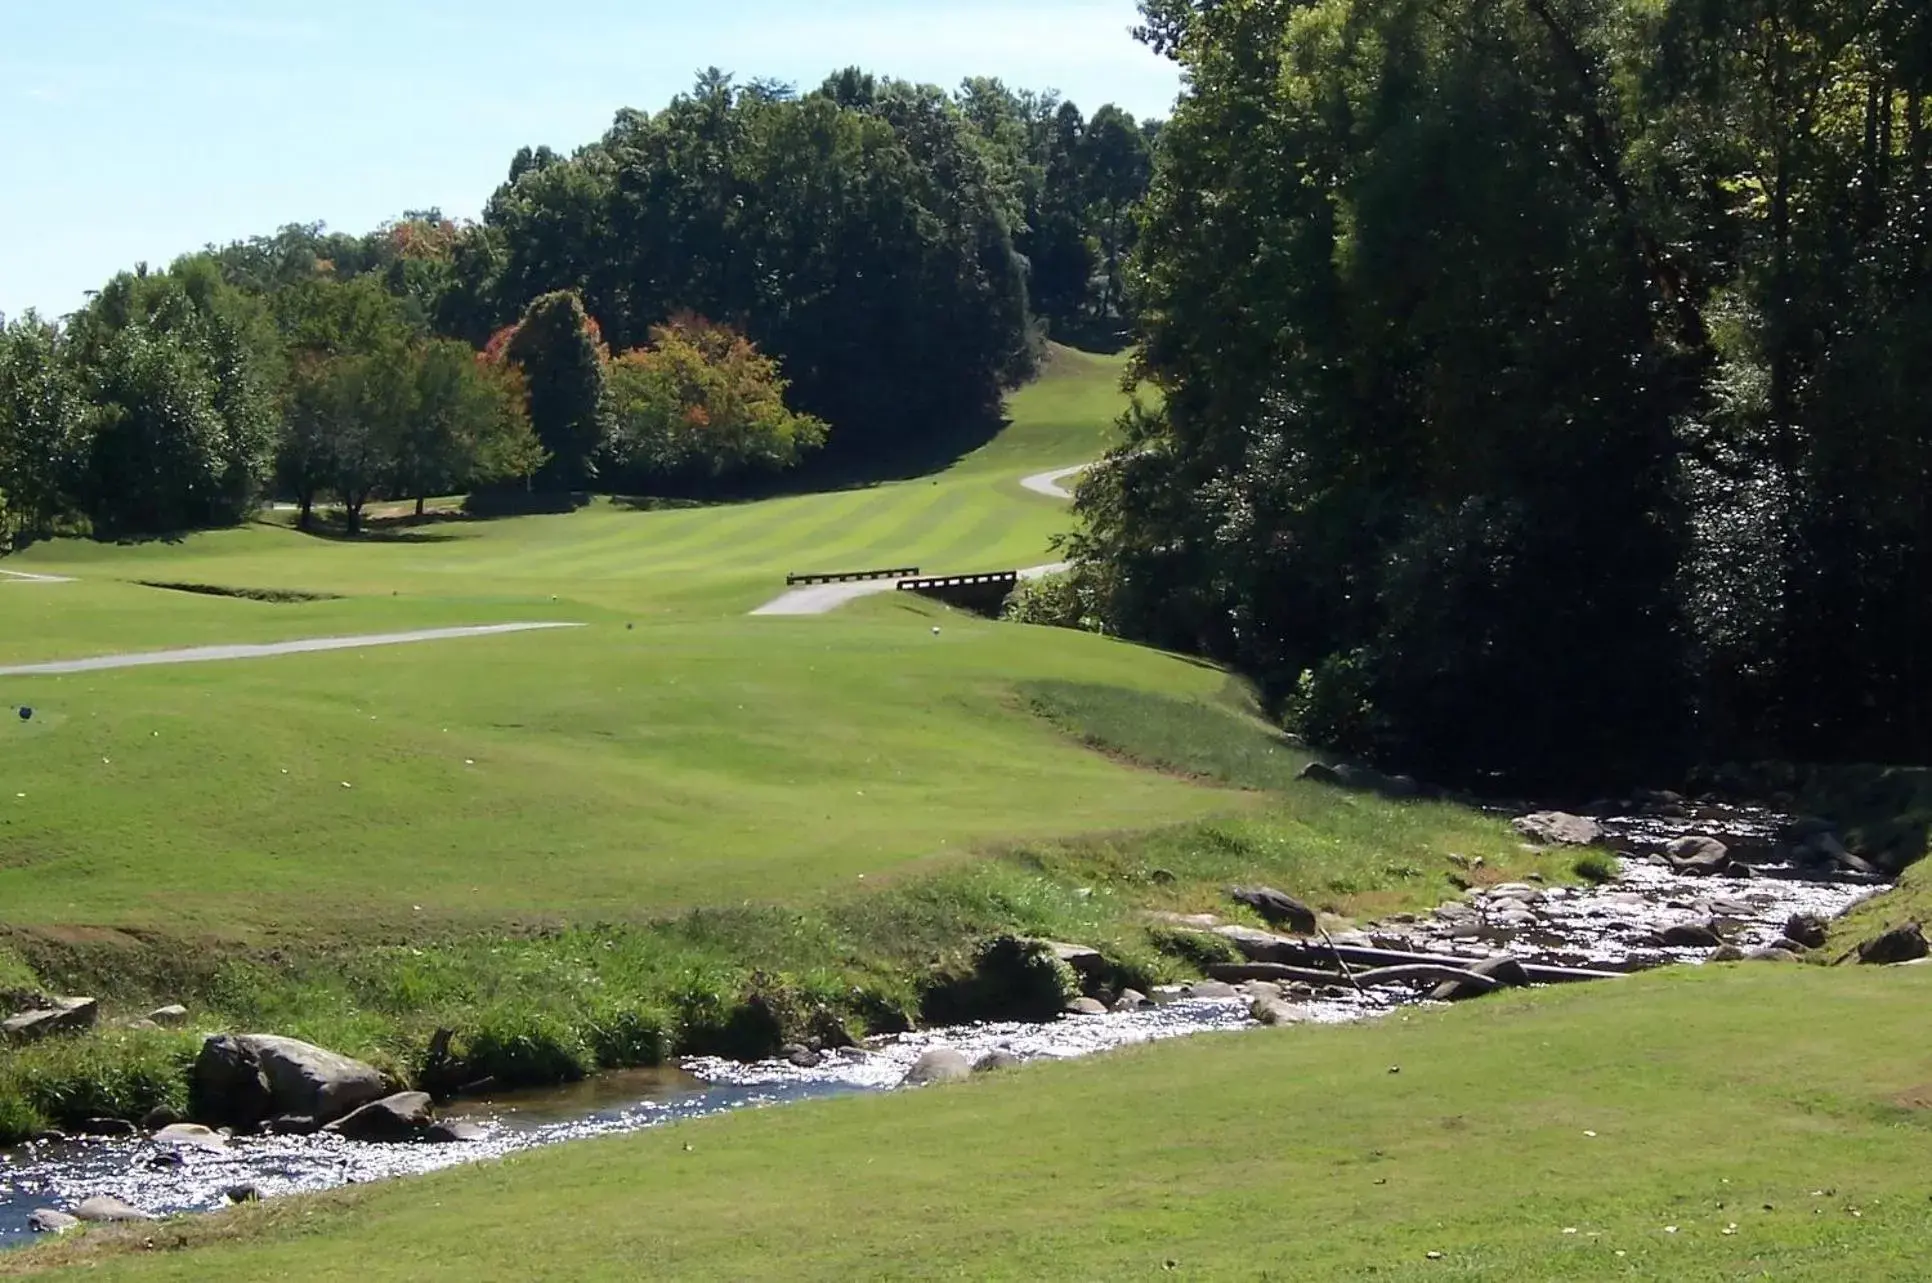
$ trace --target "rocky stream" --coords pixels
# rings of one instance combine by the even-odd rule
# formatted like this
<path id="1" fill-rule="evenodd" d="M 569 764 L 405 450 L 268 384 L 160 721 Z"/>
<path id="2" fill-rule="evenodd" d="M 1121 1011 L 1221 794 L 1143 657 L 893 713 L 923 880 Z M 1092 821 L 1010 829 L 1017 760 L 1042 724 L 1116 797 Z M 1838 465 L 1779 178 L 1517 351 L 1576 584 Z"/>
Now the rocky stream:
<path id="1" fill-rule="evenodd" d="M 410 1175 L 568 1141 L 641 1130 L 732 1110 L 941 1082 L 1032 1060 L 1085 1056 L 1140 1042 L 1271 1025 L 1357 1021 L 1420 1003 L 1473 997 L 1509 985 L 1598 980 L 1661 965 L 1717 961 L 1789 963 L 1822 944 L 1825 924 L 1886 885 L 1883 877 L 1841 846 L 1828 826 L 1741 807 L 1696 806 L 1669 795 L 1652 795 L 1634 814 L 1604 820 L 1546 813 L 1517 820 L 1527 841 L 1603 849 L 1596 886 L 1492 885 L 1478 861 L 1468 862 L 1468 893 L 1434 910 L 1330 935 L 1293 898 L 1260 888 L 1236 893 L 1265 919 L 1306 934 L 1278 934 L 1208 916 L 1163 918 L 1165 927 L 1215 937 L 1244 959 L 1210 967 L 1210 980 L 1144 995 L 1095 983 L 1071 1011 L 1051 1023 L 975 1025 L 874 1039 L 860 1047 L 794 1051 L 785 1059 L 752 1064 L 696 1059 L 674 1069 L 617 1073 L 571 1087 L 459 1102 L 430 1123 L 427 1097 L 391 1097 L 352 1127 L 303 1135 L 233 1134 L 193 1127 L 87 1139 L 51 1139 L 0 1155 L 0 1247 L 86 1219 L 142 1219 Z M 1086 980 L 1090 951 L 1055 945 Z"/>

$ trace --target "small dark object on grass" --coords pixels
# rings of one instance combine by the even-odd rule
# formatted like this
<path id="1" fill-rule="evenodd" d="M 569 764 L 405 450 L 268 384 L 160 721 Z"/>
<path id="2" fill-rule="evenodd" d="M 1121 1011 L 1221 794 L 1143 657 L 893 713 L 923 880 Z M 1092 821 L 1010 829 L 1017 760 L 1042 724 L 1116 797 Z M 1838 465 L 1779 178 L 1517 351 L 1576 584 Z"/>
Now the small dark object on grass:
<path id="1" fill-rule="evenodd" d="M 32 719 L 34 715 L 34 709 L 29 706 L 21 706 L 18 710 L 19 719 L 23 721 L 28 721 Z"/>
<path id="2" fill-rule="evenodd" d="M 239 1204 L 259 1202 L 261 1198 L 258 1188 L 247 1183 L 230 1187 L 225 1191 L 225 1195 L 231 1204 Z"/>

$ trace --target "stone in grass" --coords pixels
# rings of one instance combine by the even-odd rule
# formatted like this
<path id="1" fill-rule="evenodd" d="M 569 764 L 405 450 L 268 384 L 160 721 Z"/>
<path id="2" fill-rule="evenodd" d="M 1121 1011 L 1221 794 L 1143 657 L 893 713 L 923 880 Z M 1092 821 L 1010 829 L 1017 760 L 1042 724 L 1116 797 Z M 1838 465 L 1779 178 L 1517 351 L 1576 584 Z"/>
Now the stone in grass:
<path id="1" fill-rule="evenodd" d="M 63 1234 L 77 1227 L 82 1223 L 79 1218 L 64 1212 L 53 1209 L 37 1209 L 28 1217 L 28 1227 L 32 1232 L 41 1233 Z"/>
<path id="2" fill-rule="evenodd" d="M 179 1004 L 170 1004 L 151 1011 L 146 1019 L 161 1027 L 177 1027 L 186 1023 L 189 1017 L 188 1008 Z"/>
<path id="3" fill-rule="evenodd" d="M 1018 1068 L 1024 1063 L 1019 1056 L 1007 1049 L 1002 1048 L 987 1052 L 973 1067 L 973 1074 L 986 1074 L 1006 1071 Z"/>
<path id="4" fill-rule="evenodd" d="M 1304 935 L 1314 934 L 1319 927 L 1315 910 L 1292 896 L 1270 887 L 1231 887 L 1228 892 L 1230 899 L 1253 909 L 1266 923 Z"/>
<path id="5" fill-rule="evenodd" d="M 158 1217 L 111 1196 L 95 1196 L 84 1200 L 72 1213 L 79 1221 L 106 1224 L 156 1221 Z"/>
<path id="6" fill-rule="evenodd" d="M 1911 923 L 1891 930 L 1858 946 L 1859 961 L 1866 965 L 1894 965 L 1926 958 L 1932 949 L 1924 935 L 1920 923 Z"/>
<path id="7" fill-rule="evenodd" d="M 971 1076 L 973 1067 L 963 1054 L 953 1048 L 935 1048 L 923 1054 L 908 1071 L 901 1084 L 907 1086 L 922 1086 L 963 1081 Z"/>
<path id="8" fill-rule="evenodd" d="M 98 1020 L 99 1006 L 95 998 L 63 998 L 55 1001 L 50 1007 L 17 1014 L 0 1023 L 0 1036 L 10 1043 L 29 1043 L 49 1036 L 84 1032 L 94 1027 Z"/>

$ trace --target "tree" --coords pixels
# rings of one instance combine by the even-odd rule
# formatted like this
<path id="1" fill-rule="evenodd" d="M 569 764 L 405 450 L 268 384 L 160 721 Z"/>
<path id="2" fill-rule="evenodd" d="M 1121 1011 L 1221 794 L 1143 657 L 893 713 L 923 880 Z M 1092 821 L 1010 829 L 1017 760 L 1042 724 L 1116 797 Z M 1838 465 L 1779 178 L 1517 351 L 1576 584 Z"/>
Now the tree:
<path id="1" fill-rule="evenodd" d="M 827 428 L 820 420 L 788 410 L 784 398 L 787 385 L 776 361 L 761 354 L 749 340 L 726 327 L 684 316 L 653 330 L 651 346 L 621 355 L 611 364 L 609 386 L 614 422 L 613 450 L 626 474 L 644 483 L 716 480 L 751 473 L 789 469 L 824 443 Z"/>
<path id="2" fill-rule="evenodd" d="M 160 276 L 142 270 L 115 278 L 70 325 L 72 359 L 101 415 L 90 458 L 85 496 L 95 527 L 106 534 L 152 534 L 237 522 L 252 511 L 271 462 L 277 419 L 274 390 L 281 378 L 281 352 L 271 319 L 263 304 L 225 282 L 215 260 L 204 256 L 185 259 Z"/>
<path id="3" fill-rule="evenodd" d="M 413 352 L 414 388 L 412 412 L 396 439 L 392 470 L 396 493 L 415 499 L 417 517 L 424 515 L 426 498 L 431 494 L 505 478 L 527 478 L 544 464 L 526 409 L 526 391 L 515 371 L 482 361 L 465 343 L 432 340 Z"/>
<path id="4" fill-rule="evenodd" d="M 44 534 L 76 507 L 76 494 L 94 430 L 96 415 L 71 367 L 58 330 L 31 312 L 15 322 L 0 324 L 0 547 L 23 535 Z"/>
<path id="5" fill-rule="evenodd" d="M 598 328 L 574 293 L 559 290 L 535 300 L 516 329 L 493 347 L 520 372 L 527 389 L 529 419 L 549 461 L 537 478 L 538 484 L 557 490 L 581 490 L 595 475 L 595 458 L 606 437 L 604 370 L 608 357 Z"/>
<path id="6" fill-rule="evenodd" d="M 376 481 L 366 473 L 379 468 L 382 450 L 372 446 L 360 416 L 363 397 L 355 385 L 364 372 L 353 359 L 407 347 L 418 340 L 403 305 L 376 276 L 363 276 L 344 282 L 327 276 L 306 278 L 277 293 L 273 299 L 276 321 L 289 353 L 290 374 L 282 387 L 282 421 L 275 462 L 276 481 L 298 504 L 297 528 L 310 529 L 317 496 L 341 483 L 345 467 L 355 489 L 365 494 Z M 399 449 L 409 420 L 394 425 L 392 447 Z M 354 509 L 358 524 L 362 504 Z"/>

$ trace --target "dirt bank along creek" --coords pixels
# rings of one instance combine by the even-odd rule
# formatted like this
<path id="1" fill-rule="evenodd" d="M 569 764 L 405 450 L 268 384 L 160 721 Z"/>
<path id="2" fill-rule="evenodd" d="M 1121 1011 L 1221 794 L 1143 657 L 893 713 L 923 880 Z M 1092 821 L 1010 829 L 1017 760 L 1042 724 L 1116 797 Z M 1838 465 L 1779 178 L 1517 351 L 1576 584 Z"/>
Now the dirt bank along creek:
<path id="1" fill-rule="evenodd" d="M 1475 997 L 1501 986 L 1601 979 L 1655 966 L 1716 960 L 1787 962 L 1822 943 L 1822 925 L 1885 884 L 1840 847 L 1828 827 L 1747 808 L 1691 805 L 1669 795 L 1653 795 L 1638 813 L 1606 820 L 1547 814 L 1518 820 L 1526 837 L 1548 843 L 1605 846 L 1600 886 L 1481 885 L 1482 869 L 1471 867 L 1469 893 L 1434 910 L 1331 936 L 1278 934 L 1205 917 L 1165 918 L 1167 927 L 1218 935 L 1246 961 L 1217 965 L 1204 983 L 1147 994 L 1113 995 L 1112 1009 L 1091 998 L 1057 1020 L 1038 1024 L 986 1024 L 886 1037 L 864 1045 L 754 1064 L 694 1059 L 677 1068 L 610 1075 L 572 1087 L 464 1102 L 443 1112 L 445 1143 L 370 1143 L 332 1134 L 236 1136 L 196 1131 L 37 1143 L 0 1156 L 0 1244 L 18 1244 L 92 1200 L 119 1200 L 119 1214 L 169 1215 L 218 1208 L 236 1197 L 272 1197 L 413 1174 L 568 1140 L 633 1131 L 726 1111 L 842 1094 L 895 1090 L 1032 1060 L 1092 1055 L 1132 1043 L 1257 1026 L 1359 1020 L 1417 1003 Z M 1248 900 L 1275 922 L 1297 918 L 1302 906 L 1266 895 Z"/>

